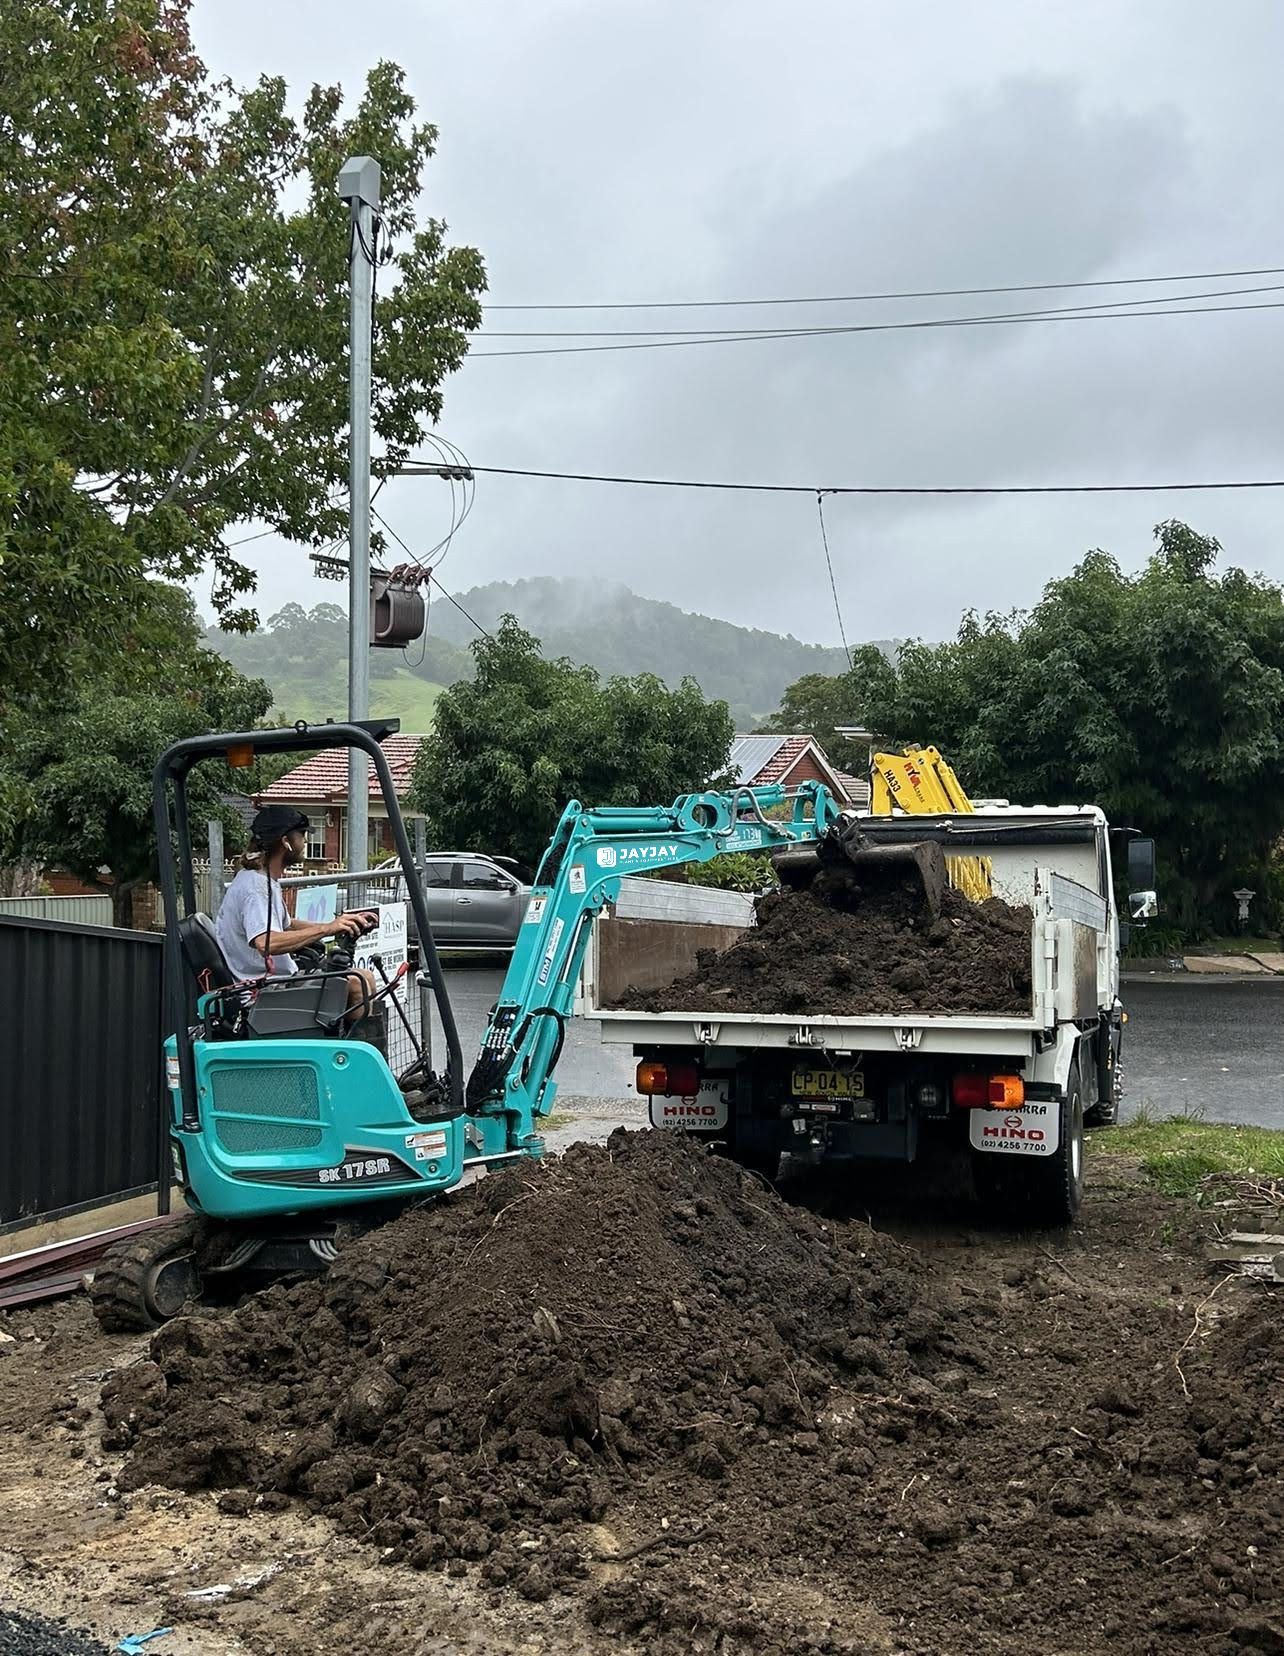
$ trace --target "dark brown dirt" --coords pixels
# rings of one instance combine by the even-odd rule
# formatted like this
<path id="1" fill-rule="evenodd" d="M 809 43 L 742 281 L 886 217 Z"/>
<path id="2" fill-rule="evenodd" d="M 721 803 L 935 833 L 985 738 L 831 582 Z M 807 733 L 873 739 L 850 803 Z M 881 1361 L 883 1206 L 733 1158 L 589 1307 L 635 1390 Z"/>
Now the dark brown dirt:
<path id="1" fill-rule="evenodd" d="M 863 892 L 854 876 L 839 868 L 824 871 L 806 891 L 780 890 L 758 899 L 756 927 L 724 952 L 700 951 L 697 969 L 664 989 L 626 991 L 614 1005 L 649 1012 L 671 1011 L 802 1012 L 851 1016 L 918 1011 L 940 1013 L 1029 1013 L 1031 1005 L 1031 911 L 994 898 L 977 905 L 948 889 L 938 920 L 925 913 L 912 886 L 901 885 L 877 894 Z"/>
<path id="2" fill-rule="evenodd" d="M 1163 1241 L 1189 1212 L 1138 1188 L 1098 1209 L 1095 1229 L 1069 1247 L 964 1234 L 940 1259 L 853 1220 L 786 1203 L 759 1180 L 671 1135 L 618 1133 L 606 1149 L 580 1146 L 552 1165 L 509 1171 L 350 1246 L 325 1280 L 269 1291 L 228 1317 L 194 1317 L 159 1331 L 147 1361 L 113 1378 L 103 1394 L 108 1446 L 131 1449 L 121 1483 L 221 1489 L 230 1511 L 286 1497 L 308 1503 L 396 1564 L 469 1576 L 501 1602 L 577 1602 L 586 1625 L 625 1648 L 661 1652 L 1091 1653 L 1220 1656 L 1284 1651 L 1284 1435 L 1279 1300 L 1257 1284 L 1206 1281 L 1195 1251 Z"/>

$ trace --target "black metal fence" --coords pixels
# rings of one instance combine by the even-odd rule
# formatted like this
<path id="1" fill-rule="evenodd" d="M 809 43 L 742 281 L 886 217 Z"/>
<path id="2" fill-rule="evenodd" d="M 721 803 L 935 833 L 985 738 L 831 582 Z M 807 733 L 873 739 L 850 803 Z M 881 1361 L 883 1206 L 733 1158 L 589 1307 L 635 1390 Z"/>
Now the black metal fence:
<path id="1" fill-rule="evenodd" d="M 0 1232 L 160 1187 L 167 1201 L 169 1154 L 161 1116 L 162 1069 L 161 1056 L 163 939 L 158 935 L 0 915 Z"/>

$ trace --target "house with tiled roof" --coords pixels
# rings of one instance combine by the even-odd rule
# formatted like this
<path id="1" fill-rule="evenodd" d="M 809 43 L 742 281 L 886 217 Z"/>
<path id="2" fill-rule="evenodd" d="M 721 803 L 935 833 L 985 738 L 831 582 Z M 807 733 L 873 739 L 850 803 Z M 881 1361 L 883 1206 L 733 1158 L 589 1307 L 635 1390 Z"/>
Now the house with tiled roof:
<path id="1" fill-rule="evenodd" d="M 306 861 L 315 864 L 341 864 L 347 862 L 348 750 L 334 749 L 316 753 L 263 790 L 257 797 L 258 804 L 281 803 L 294 805 L 308 816 L 309 825 Z M 403 800 L 409 788 L 418 751 L 424 738 L 420 735 L 399 733 L 387 737 L 380 744 L 389 764 L 398 798 Z M 394 849 L 379 784 L 372 771 L 370 779 L 368 866 Z"/>
<path id="2" fill-rule="evenodd" d="M 823 781 L 841 805 L 868 808 L 870 794 L 869 781 L 842 771 L 829 758 L 814 736 L 808 733 L 736 735 L 730 753 L 730 771 L 737 785 L 757 786 L 778 782 L 792 787 L 805 780 Z"/>

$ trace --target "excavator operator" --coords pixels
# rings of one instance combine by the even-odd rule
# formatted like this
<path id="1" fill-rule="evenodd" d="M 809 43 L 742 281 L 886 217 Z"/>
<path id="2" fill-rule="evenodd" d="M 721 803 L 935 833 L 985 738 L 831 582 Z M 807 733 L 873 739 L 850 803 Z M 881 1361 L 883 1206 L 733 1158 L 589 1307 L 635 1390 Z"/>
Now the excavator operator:
<path id="1" fill-rule="evenodd" d="M 251 844 L 225 894 L 216 921 L 217 938 L 231 971 L 246 982 L 272 975 L 287 976 L 299 971 L 293 954 L 331 937 L 353 942 L 377 923 L 377 916 L 370 912 L 345 912 L 331 922 L 307 923 L 290 916 L 280 882 L 285 870 L 301 861 L 306 844 L 307 817 L 293 806 L 271 804 L 258 812 L 251 825 Z M 348 973 L 348 1006 L 363 1006 L 375 990 L 373 978 L 367 971 Z"/>

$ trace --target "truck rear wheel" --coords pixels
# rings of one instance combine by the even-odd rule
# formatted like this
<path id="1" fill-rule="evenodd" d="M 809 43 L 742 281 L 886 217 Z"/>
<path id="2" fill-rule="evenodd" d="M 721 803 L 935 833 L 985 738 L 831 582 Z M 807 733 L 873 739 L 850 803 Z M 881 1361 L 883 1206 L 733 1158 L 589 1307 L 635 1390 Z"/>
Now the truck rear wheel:
<path id="1" fill-rule="evenodd" d="M 1077 1059 L 1071 1069 L 1059 1111 L 1058 1150 L 1046 1158 L 1015 1158 L 1010 1160 L 975 1151 L 971 1157 L 976 1194 L 984 1206 L 996 1215 L 1023 1227 L 1054 1228 L 1071 1223 L 1080 1211 L 1083 1193 L 1084 1113 L 1080 1072 Z"/>

